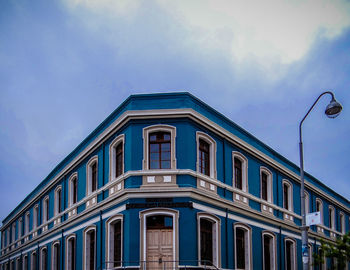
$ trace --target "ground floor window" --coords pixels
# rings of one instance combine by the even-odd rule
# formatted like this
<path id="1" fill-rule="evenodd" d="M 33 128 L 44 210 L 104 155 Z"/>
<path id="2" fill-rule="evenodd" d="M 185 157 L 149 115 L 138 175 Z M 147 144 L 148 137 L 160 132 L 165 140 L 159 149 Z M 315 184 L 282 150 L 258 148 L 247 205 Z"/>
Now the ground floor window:
<path id="1" fill-rule="evenodd" d="M 295 241 L 290 239 L 286 239 L 285 242 L 285 269 L 288 270 L 292 270 L 296 269 L 296 256 L 295 245 Z"/>
<path id="2" fill-rule="evenodd" d="M 275 239 L 275 235 L 272 233 L 268 232 L 264 232 L 263 235 L 263 269 L 266 270 L 272 269 L 276 269 L 276 256 Z"/>
<path id="3" fill-rule="evenodd" d="M 68 237 L 66 241 L 66 269 L 69 270 L 75 270 L 76 263 L 76 239 L 74 235 L 72 235 Z"/>
<path id="4" fill-rule="evenodd" d="M 235 240 L 235 259 L 236 269 L 252 269 L 251 256 L 251 230 L 248 226 L 241 224 L 235 224 L 234 228 L 235 234 L 234 232 Z"/>
<path id="5" fill-rule="evenodd" d="M 47 248 L 45 247 L 41 249 L 40 256 L 40 270 L 47 270 L 47 265 L 48 257 Z"/>
<path id="6" fill-rule="evenodd" d="M 96 261 L 96 228 L 94 227 L 90 227 L 85 230 L 84 235 L 84 262 L 85 270 L 93 270 L 95 269 Z"/>
<path id="7" fill-rule="evenodd" d="M 31 269 L 33 270 L 37 270 L 37 253 L 34 251 L 31 256 Z"/>
<path id="8" fill-rule="evenodd" d="M 52 270 L 60 270 L 60 241 L 53 243 L 52 248 L 52 261 L 51 266 L 52 264 Z"/>
<path id="9" fill-rule="evenodd" d="M 111 218 L 107 221 L 107 238 L 108 236 L 107 243 L 107 256 L 108 254 L 107 260 L 108 264 L 107 267 L 111 268 L 121 266 L 122 264 L 122 224 L 123 218 L 122 220 L 122 215 L 118 215 Z"/>

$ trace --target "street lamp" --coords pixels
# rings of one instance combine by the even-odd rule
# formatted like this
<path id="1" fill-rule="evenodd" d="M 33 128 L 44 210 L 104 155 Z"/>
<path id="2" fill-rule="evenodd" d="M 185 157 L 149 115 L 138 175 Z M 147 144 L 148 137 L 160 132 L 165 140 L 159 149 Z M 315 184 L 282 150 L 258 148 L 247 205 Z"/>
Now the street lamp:
<path id="1" fill-rule="evenodd" d="M 302 125 L 304 121 L 316 104 L 321 97 L 326 94 L 331 94 L 332 99 L 326 108 L 325 113 L 329 118 L 334 118 L 338 116 L 341 112 L 342 108 L 341 104 L 336 101 L 333 93 L 329 91 L 326 91 L 319 96 L 308 111 L 302 120 L 299 125 L 299 143 L 300 165 L 301 189 L 301 206 L 302 224 L 301 228 L 302 242 L 302 252 L 303 266 L 303 270 L 309 270 L 309 266 L 308 243 L 308 227 L 306 226 L 305 205 L 304 180 L 304 169 L 303 154 L 302 131 Z"/>

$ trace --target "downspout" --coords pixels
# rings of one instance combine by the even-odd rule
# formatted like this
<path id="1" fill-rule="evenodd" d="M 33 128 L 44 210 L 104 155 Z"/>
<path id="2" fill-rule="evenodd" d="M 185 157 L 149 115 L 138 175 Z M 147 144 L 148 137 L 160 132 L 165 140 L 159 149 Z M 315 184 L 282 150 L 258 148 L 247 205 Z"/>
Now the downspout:
<path id="1" fill-rule="evenodd" d="M 102 238 L 102 210 L 100 210 L 100 269 L 102 269 L 102 264 L 103 266 L 102 259 L 102 241 L 103 243 Z"/>

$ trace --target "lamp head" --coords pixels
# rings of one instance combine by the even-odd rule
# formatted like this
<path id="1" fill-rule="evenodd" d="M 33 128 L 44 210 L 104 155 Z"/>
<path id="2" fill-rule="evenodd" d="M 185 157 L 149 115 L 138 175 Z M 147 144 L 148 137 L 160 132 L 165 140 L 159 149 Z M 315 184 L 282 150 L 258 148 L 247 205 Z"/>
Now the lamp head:
<path id="1" fill-rule="evenodd" d="M 325 112 L 326 115 L 330 118 L 335 118 L 339 115 L 342 110 L 342 108 L 341 104 L 336 101 L 334 97 L 333 97 L 331 101 L 327 106 Z"/>

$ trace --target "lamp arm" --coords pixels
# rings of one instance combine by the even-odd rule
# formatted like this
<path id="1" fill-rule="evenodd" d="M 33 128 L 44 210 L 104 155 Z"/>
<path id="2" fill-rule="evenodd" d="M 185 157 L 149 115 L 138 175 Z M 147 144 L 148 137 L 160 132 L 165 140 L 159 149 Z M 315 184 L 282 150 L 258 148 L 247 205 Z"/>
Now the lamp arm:
<path id="1" fill-rule="evenodd" d="M 306 114 L 301 121 L 299 125 L 299 142 L 302 143 L 302 125 L 304 121 L 309 114 L 317 103 L 322 96 L 326 94 L 330 94 L 332 97 L 333 100 L 334 98 L 334 94 L 330 91 L 326 91 L 319 95 L 319 96 L 310 108 Z"/>

